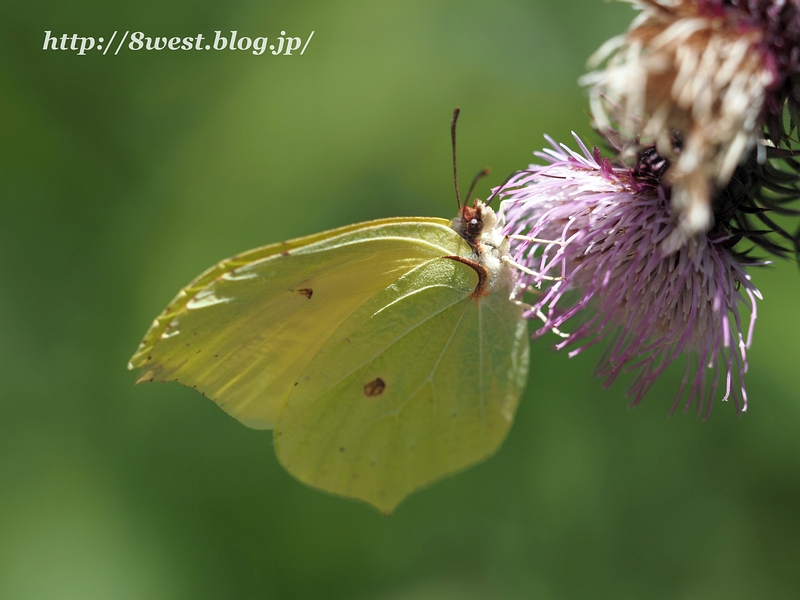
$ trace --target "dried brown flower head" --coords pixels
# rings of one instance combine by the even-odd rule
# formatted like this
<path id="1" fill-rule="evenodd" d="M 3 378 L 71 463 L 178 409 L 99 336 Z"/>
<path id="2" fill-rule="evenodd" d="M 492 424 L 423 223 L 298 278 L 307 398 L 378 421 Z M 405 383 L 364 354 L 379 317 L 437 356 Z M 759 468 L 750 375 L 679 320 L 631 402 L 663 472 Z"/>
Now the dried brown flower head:
<path id="1" fill-rule="evenodd" d="M 745 155 L 765 137 L 773 145 L 786 144 L 800 107 L 800 9 L 796 0 L 629 0 L 641 11 L 626 34 L 609 40 L 591 60 L 602 67 L 584 76 L 581 83 L 590 86 L 593 112 L 599 129 L 618 129 L 622 135 L 638 141 L 631 154 L 636 155 L 642 146 L 655 144 L 660 155 L 672 162 L 667 177 L 672 187 L 672 203 L 681 225 L 675 237 L 666 244 L 677 249 L 688 237 L 711 230 L 714 218 L 711 200 L 726 185 Z M 788 131 L 783 122 L 783 110 L 788 101 L 790 119 Z"/>

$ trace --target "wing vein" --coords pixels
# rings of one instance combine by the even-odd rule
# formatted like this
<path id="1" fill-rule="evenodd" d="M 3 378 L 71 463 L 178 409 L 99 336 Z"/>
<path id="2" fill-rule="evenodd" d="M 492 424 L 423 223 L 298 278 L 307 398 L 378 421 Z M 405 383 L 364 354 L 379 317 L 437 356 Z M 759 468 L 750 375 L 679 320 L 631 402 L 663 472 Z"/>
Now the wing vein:
<path id="1" fill-rule="evenodd" d="M 442 284 L 438 284 L 435 286 L 426 286 L 413 291 L 413 292 L 405 294 L 399 297 L 381 308 L 371 316 L 374 317 L 392 306 L 418 292 L 435 287 L 448 287 L 454 290 L 459 290 L 451 285 Z M 419 269 L 426 266 L 434 261 L 442 259 L 444 257 L 435 257 L 424 262 L 411 269 L 391 285 L 395 284 L 401 279 L 410 275 Z"/>
<path id="2" fill-rule="evenodd" d="M 450 335 L 444 344 L 440 353 L 430 371 L 428 375 L 412 393 L 411 392 L 405 402 L 398 408 L 384 415 L 385 416 L 392 416 L 397 414 L 402 411 L 411 399 L 415 397 L 418 392 L 423 388 L 426 383 L 430 382 L 432 387 L 434 403 L 436 402 L 435 386 L 433 382 L 434 377 L 440 363 L 445 353 L 450 346 L 457 331 L 460 326 L 469 305 L 465 305 L 464 309 L 461 314 Z"/>
<path id="3" fill-rule="evenodd" d="M 327 246 L 323 248 L 313 249 L 308 252 L 301 252 L 297 251 L 293 254 L 297 255 L 312 254 L 316 252 L 323 252 L 332 249 L 337 249 L 360 244 L 366 244 L 375 241 L 386 241 L 390 240 L 395 241 L 400 241 L 429 247 L 439 252 L 448 253 L 448 249 L 430 242 L 418 238 L 397 236 L 384 236 L 382 237 L 377 237 L 360 240 L 355 240 L 349 241 L 333 246 Z M 273 258 L 273 256 L 269 256 L 268 258 Z"/>

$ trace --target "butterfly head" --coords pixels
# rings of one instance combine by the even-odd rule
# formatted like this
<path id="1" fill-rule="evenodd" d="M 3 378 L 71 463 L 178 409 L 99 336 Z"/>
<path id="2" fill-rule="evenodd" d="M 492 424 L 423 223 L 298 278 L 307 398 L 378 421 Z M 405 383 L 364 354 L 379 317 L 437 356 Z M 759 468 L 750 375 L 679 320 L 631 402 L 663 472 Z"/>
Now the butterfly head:
<path id="1" fill-rule="evenodd" d="M 476 198 L 472 206 L 466 205 L 462 206 L 457 217 L 452 220 L 451 226 L 473 249 L 479 256 L 488 252 L 504 254 L 508 251 L 508 243 L 502 232 L 504 224 L 493 209 Z"/>
<path id="2" fill-rule="evenodd" d="M 482 233 L 484 228 L 483 217 L 483 205 L 478 203 L 480 202 L 477 198 L 472 206 L 465 205 L 460 209 L 459 215 L 453 223 L 454 227 L 459 234 L 473 246 Z"/>

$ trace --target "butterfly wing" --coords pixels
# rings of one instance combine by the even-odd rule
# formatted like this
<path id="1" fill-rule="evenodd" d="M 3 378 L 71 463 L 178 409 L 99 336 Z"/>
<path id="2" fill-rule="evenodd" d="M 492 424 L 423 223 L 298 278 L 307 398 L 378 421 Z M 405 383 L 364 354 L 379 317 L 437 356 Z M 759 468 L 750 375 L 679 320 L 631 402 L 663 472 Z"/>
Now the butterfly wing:
<path id="1" fill-rule="evenodd" d="M 469 265 L 441 258 L 448 255 L 470 256 L 471 249 L 444 219 L 406 218 L 368 222 L 257 249 L 219 263 L 184 288 L 152 325 L 128 367 L 142 367 L 140 381 L 178 381 L 214 399 L 222 408 L 252 428 L 275 428 L 276 452 L 287 470 L 305 483 L 337 494 L 361 499 L 388 513 L 411 491 L 489 456 L 498 448 L 510 425 L 528 370 L 526 326 L 519 308 L 508 300 L 509 289 L 494 288 L 488 296 L 472 298 L 479 277 Z"/>
<path id="2" fill-rule="evenodd" d="M 409 218 L 372 221 L 257 249 L 225 260 L 205 272 L 184 288 L 154 322 L 129 364 L 129 368 L 142 367 L 139 381 L 177 381 L 201 392 L 245 424 L 258 429 L 272 428 L 298 376 L 342 322 L 370 298 L 419 265 L 459 249 L 446 220 Z"/>
<path id="3" fill-rule="evenodd" d="M 490 456 L 498 449 L 510 427 L 527 376 L 528 362 L 527 327 L 518 307 L 508 300 L 508 288 L 481 298 L 470 297 L 478 280 L 475 271 L 463 264 L 442 260 L 423 264 L 372 298 L 346 320 L 302 373 L 278 421 L 275 436 L 276 453 L 287 470 L 306 483 L 331 492 L 364 500 L 388 514 L 411 492 Z"/>

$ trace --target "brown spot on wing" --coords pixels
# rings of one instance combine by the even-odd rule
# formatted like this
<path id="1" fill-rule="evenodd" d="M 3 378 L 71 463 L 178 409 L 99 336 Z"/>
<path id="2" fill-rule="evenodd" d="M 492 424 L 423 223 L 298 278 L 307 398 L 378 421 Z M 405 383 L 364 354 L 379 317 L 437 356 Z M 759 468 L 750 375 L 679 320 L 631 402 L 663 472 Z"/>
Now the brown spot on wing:
<path id="1" fill-rule="evenodd" d="M 299 293 L 304 296 L 310 300 L 313 294 L 313 289 L 309 288 L 303 288 L 298 290 L 298 294 Z"/>
<path id="2" fill-rule="evenodd" d="M 386 387 L 386 383 L 379 376 L 373 380 L 367 383 L 364 387 L 364 394 L 368 397 L 373 397 L 381 395 L 384 391 Z"/>

